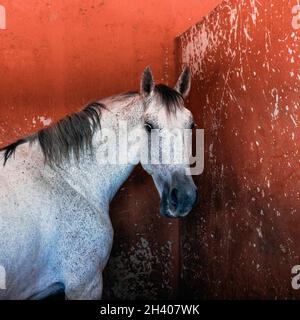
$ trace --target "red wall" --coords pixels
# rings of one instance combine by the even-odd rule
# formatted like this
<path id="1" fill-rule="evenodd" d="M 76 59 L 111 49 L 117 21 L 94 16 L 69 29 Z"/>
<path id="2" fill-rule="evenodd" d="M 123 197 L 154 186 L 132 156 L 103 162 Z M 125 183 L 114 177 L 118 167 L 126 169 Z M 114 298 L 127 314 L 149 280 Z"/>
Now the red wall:
<path id="1" fill-rule="evenodd" d="M 152 66 L 157 82 L 173 83 L 175 74 L 174 61 L 174 38 L 194 23 L 218 4 L 221 0 L 154 0 L 148 1 L 130 0 L 74 0 L 70 1 L 54 0 L 0 0 L 0 4 L 5 6 L 7 13 L 7 29 L 0 32 L 0 145 L 4 145 L 49 123 L 49 118 L 54 121 L 69 112 L 79 109 L 89 100 L 124 91 L 138 89 L 140 74 L 146 65 Z M 105 297 L 139 298 L 171 297 L 177 294 L 180 269 L 179 264 L 179 223 L 158 217 L 158 196 L 151 180 L 139 168 L 122 189 L 114 203 L 111 213 L 115 230 L 115 247 L 105 275 Z"/>
<path id="2" fill-rule="evenodd" d="M 299 133 L 300 107 L 299 103 L 300 83 L 300 63 L 299 56 L 300 31 L 292 28 L 292 8 L 298 1 L 278 0 L 227 0 L 209 16 L 184 33 L 178 40 L 179 63 L 192 66 L 193 84 L 190 102 L 191 108 L 197 116 L 197 124 L 205 130 L 205 167 L 203 175 L 196 178 L 202 199 L 198 210 L 184 221 L 182 232 L 183 272 L 184 286 L 181 291 L 185 297 L 216 298 L 300 298 L 300 292 L 291 287 L 291 268 L 300 262 L 300 198 Z"/>

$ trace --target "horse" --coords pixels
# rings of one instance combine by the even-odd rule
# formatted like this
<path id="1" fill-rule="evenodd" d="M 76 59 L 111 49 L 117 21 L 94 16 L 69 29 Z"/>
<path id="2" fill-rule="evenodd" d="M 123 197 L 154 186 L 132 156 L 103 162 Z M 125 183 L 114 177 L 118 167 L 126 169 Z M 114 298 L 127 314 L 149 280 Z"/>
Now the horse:
<path id="1" fill-rule="evenodd" d="M 5 270 L 6 288 L 0 291 L 0 299 L 43 299 L 63 291 L 66 299 L 75 300 L 79 299 L 88 300 L 101 299 L 103 283 L 102 274 L 109 257 L 113 241 L 113 230 L 109 215 L 109 206 L 112 199 L 138 163 L 152 176 L 160 197 L 160 214 L 167 217 L 178 218 L 186 216 L 198 202 L 198 192 L 192 178 L 188 173 L 189 167 L 187 163 L 171 163 L 141 161 L 141 156 L 150 152 L 149 139 L 153 134 L 160 138 L 166 128 L 192 129 L 194 121 L 192 113 L 185 107 L 184 100 L 189 93 L 191 82 L 190 70 L 186 67 L 182 72 L 174 88 L 161 84 L 155 84 L 151 68 L 147 67 L 142 74 L 140 84 L 140 91 L 124 93 L 102 99 L 88 104 L 79 112 L 67 116 L 59 121 L 0 150 L 3 160 L 3 166 L 0 171 L 0 265 Z M 122 123 L 127 123 L 129 146 L 116 142 L 115 137 L 119 132 Z M 119 146 L 128 156 L 127 161 L 105 162 L 103 158 L 111 159 L 116 154 L 115 149 Z M 159 152 L 167 155 L 167 149 L 160 147 Z M 140 132 L 138 139 L 135 132 Z"/>

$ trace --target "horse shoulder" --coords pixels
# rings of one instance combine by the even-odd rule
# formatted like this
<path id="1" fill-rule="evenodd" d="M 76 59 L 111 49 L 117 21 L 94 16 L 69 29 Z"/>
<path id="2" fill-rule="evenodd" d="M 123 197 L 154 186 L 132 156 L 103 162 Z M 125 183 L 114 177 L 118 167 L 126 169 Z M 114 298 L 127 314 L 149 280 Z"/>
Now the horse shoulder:
<path id="1" fill-rule="evenodd" d="M 104 206 L 95 207 L 86 199 L 80 194 L 74 190 L 65 186 L 64 193 L 61 197 L 60 201 L 59 224 L 59 242 L 58 246 L 59 254 L 69 266 L 80 264 L 80 261 L 94 261 L 95 264 L 106 264 L 111 249 L 113 238 L 113 231 L 110 219 L 107 210 L 109 209 Z"/>

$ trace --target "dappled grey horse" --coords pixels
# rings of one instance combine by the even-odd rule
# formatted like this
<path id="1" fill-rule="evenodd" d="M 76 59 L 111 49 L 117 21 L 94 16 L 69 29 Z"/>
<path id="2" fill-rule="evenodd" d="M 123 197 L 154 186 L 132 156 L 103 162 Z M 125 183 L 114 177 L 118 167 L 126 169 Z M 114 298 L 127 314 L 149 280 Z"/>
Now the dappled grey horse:
<path id="1" fill-rule="evenodd" d="M 88 105 L 80 112 L 66 117 L 51 126 L 1 149 L 4 165 L 0 170 L 0 260 L 1 270 L 6 272 L 6 290 L 0 290 L 0 299 L 41 299 L 63 290 L 68 299 L 100 299 L 102 292 L 102 272 L 110 255 L 113 239 L 113 231 L 109 215 L 109 204 L 121 185 L 128 177 L 136 164 L 140 162 L 145 170 L 152 176 L 161 198 L 160 213 L 168 217 L 182 217 L 188 214 L 196 203 L 198 194 L 192 179 L 186 162 L 167 163 L 161 162 L 141 161 L 142 156 L 150 154 L 150 136 L 154 136 L 153 141 L 160 141 L 165 129 L 179 128 L 188 129 L 193 128 L 193 118 L 191 112 L 184 107 L 184 99 L 190 90 L 190 71 L 186 68 L 182 73 L 174 89 L 161 85 L 155 85 L 149 66 L 143 73 L 139 93 L 123 93 Z M 159 148 L 157 152 L 164 156 L 169 151 L 158 144 Z M 116 138 L 126 136 L 128 144 L 122 143 Z M 121 127 L 126 124 L 127 132 L 120 134 Z"/>

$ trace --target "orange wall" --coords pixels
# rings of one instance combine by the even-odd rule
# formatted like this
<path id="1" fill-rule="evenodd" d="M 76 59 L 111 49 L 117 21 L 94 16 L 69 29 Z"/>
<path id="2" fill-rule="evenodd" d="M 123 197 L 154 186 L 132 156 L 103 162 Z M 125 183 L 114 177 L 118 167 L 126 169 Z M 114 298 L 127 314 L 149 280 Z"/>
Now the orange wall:
<path id="1" fill-rule="evenodd" d="M 39 119 L 32 119 L 40 115 L 55 119 L 72 110 L 79 108 L 90 99 L 101 97 L 122 91 L 137 89 L 140 75 L 144 67 L 149 64 L 153 67 L 157 81 L 173 83 L 174 74 L 174 38 L 198 20 L 203 15 L 209 12 L 220 0 L 194 0 L 182 1 L 154 0 L 150 1 L 130 0 L 71 0 L 26 0 L 0 0 L 0 4 L 5 6 L 7 13 L 7 30 L 0 30 L 0 59 L 1 63 L 0 74 L 0 143 L 6 143 L 16 137 L 34 129 L 35 125 L 41 127 Z"/>
<path id="2" fill-rule="evenodd" d="M 0 146 L 43 126 L 41 120 L 56 119 L 83 106 L 89 100 L 124 91 L 138 89 L 140 74 L 146 65 L 152 66 L 157 82 L 173 83 L 175 71 L 174 62 L 174 38 L 196 22 L 218 4 L 221 0 L 126 0 L 25 0 L 0 0 L 7 10 L 7 30 L 0 30 Z M 115 298 L 168 298 L 176 296 L 180 277 L 179 242 L 179 223 L 159 216 L 159 199 L 151 179 L 138 168 L 122 188 L 112 206 L 111 214 L 115 231 L 114 247 L 110 261 L 104 275 L 104 297 Z"/>

